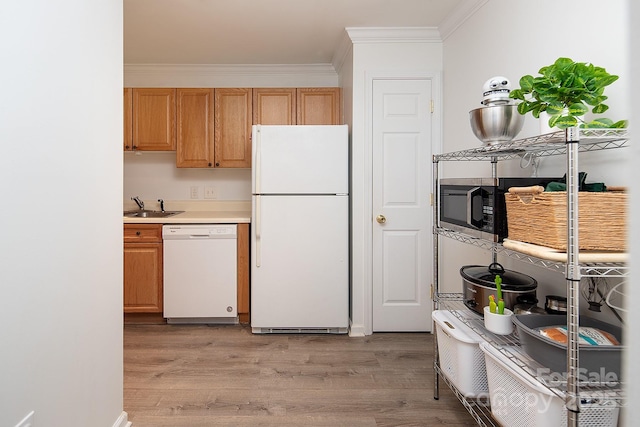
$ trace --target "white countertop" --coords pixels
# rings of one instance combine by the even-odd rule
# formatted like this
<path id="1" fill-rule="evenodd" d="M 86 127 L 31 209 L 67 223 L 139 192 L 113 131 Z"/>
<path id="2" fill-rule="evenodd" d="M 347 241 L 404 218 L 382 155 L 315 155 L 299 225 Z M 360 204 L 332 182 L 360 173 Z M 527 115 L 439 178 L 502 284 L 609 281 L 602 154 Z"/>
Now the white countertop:
<path id="1" fill-rule="evenodd" d="M 251 219 L 251 202 L 209 202 L 169 201 L 165 203 L 165 210 L 170 211 L 183 211 L 182 213 L 162 218 L 151 218 L 123 217 L 124 224 L 208 224 L 231 223 L 250 223 Z M 138 207 L 125 202 L 124 211 L 134 211 Z M 148 209 L 159 210 L 159 208 L 145 201 L 145 206 Z"/>

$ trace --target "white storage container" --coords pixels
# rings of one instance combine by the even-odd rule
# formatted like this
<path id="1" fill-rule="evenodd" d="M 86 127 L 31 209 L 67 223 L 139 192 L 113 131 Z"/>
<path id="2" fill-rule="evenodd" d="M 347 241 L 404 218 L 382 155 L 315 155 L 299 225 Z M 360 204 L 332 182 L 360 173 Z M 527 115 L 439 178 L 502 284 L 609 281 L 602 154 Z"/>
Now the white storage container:
<path id="1" fill-rule="evenodd" d="M 486 398 L 488 394 L 488 388 L 484 355 L 478 346 L 483 339 L 450 312 L 445 310 L 436 310 L 432 312 L 432 317 L 436 324 L 439 361 L 442 372 L 466 398 Z"/>
<path id="2" fill-rule="evenodd" d="M 567 411 L 564 398 L 559 396 L 538 382 L 500 351 L 484 341 L 479 347 L 485 356 L 486 367 L 492 416 L 502 425 L 507 426 L 527 427 L 550 426 L 563 427 L 567 425 Z M 609 427 L 617 427 L 619 408 L 614 400 L 598 398 L 594 395 L 588 402 L 584 400 L 581 404 L 578 420 L 580 426 Z"/>

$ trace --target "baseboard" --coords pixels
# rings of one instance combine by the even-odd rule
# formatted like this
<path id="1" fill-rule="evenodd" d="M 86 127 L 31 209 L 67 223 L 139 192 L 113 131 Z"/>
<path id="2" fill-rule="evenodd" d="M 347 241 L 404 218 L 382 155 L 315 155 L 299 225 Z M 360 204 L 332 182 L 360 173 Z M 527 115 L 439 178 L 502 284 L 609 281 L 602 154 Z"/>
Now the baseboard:
<path id="1" fill-rule="evenodd" d="M 177 318 L 166 318 L 166 323 L 169 324 L 184 325 L 193 324 L 230 325 L 235 325 L 239 323 L 238 316 L 233 317 L 199 317 Z"/>
<path id="2" fill-rule="evenodd" d="M 133 324 L 145 325 L 154 324 L 166 324 L 166 321 L 163 317 L 163 313 L 124 313 L 124 325 Z"/>
<path id="3" fill-rule="evenodd" d="M 338 327 L 332 328 L 272 328 L 252 327 L 252 333 L 257 334 L 280 334 L 278 333 L 287 334 L 314 334 L 312 333 L 321 334 L 345 334 L 348 332 L 347 328 L 342 328 Z"/>
<path id="4" fill-rule="evenodd" d="M 249 324 L 250 322 L 250 317 L 249 313 L 239 313 L 238 315 L 240 324 Z"/>
<path id="5" fill-rule="evenodd" d="M 132 423 L 128 421 L 128 415 L 124 410 L 113 425 L 113 427 L 131 427 Z"/>
<path id="6" fill-rule="evenodd" d="M 349 332 L 349 336 L 352 337 L 363 337 L 366 335 L 364 325 L 356 325 L 352 323 L 350 325 Z"/>

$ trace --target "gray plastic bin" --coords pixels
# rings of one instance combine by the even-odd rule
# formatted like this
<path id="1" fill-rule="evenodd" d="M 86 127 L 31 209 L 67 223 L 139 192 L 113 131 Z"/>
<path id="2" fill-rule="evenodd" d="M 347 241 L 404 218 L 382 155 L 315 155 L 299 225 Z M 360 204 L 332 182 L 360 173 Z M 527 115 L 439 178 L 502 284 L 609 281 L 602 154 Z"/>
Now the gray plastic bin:
<path id="1" fill-rule="evenodd" d="M 566 351 L 566 346 L 544 336 L 539 333 L 536 328 L 552 326 L 566 325 L 566 315 L 514 315 L 513 321 L 517 329 L 521 344 L 525 352 L 533 359 L 544 366 L 549 368 L 551 372 L 566 375 L 567 368 Z M 621 357 L 624 346 L 600 346 L 580 345 L 579 356 L 579 379 L 584 381 L 610 383 L 619 381 L 621 377 Z M 580 316 L 580 326 L 597 328 L 612 334 L 622 343 L 622 328 L 591 318 Z"/>

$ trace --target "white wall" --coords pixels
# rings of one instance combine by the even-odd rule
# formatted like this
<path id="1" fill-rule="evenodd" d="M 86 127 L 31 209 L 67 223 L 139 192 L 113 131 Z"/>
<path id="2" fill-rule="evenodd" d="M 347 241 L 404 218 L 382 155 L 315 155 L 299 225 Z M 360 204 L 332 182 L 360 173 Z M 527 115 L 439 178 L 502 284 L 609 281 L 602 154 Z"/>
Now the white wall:
<path id="1" fill-rule="evenodd" d="M 481 144 L 472 134 L 467 112 L 480 106 L 483 83 L 492 76 L 501 75 L 508 77 L 517 88 L 520 76 L 527 74 L 537 75 L 540 67 L 553 63 L 559 56 L 567 56 L 577 61 L 593 63 L 606 68 L 610 73 L 619 75 L 620 79 L 606 89 L 610 110 L 604 115 L 615 120 L 630 118 L 630 96 L 631 74 L 629 68 L 629 28 L 627 0 L 614 0 L 604 3 L 597 0 L 539 0 L 535 2 L 515 2 L 507 0 L 490 0 L 444 41 L 444 151 L 452 151 L 472 148 Z M 588 173 L 588 182 L 603 181 L 610 185 L 631 185 L 628 165 L 629 148 L 622 150 L 602 151 L 581 156 L 579 169 Z M 460 291 L 461 281 L 458 271 L 460 266 L 468 264 L 489 264 L 491 257 L 489 253 L 444 239 L 442 280 L 448 291 Z M 543 303 L 545 294 L 564 294 L 565 287 L 564 276 L 511 260 L 502 260 L 505 266 L 534 276 L 540 283 L 538 294 Z M 488 162 L 441 162 L 441 171 L 444 176 L 490 176 L 491 170 Z M 565 167 L 565 156 L 541 159 L 539 166 L 538 176 L 563 176 Z M 499 175 L 530 176 L 531 168 L 521 169 L 516 161 L 499 164 Z M 529 114 L 525 119 L 525 126 L 519 137 L 531 136 L 539 133 L 539 123 Z M 609 313 L 605 313 L 606 320 L 614 319 Z"/>
<path id="2" fill-rule="evenodd" d="M 629 117 L 628 93 L 630 86 L 629 76 L 625 76 L 629 57 L 620 53 L 627 51 L 629 42 L 626 8 L 628 0 L 613 0 L 604 6 L 599 0 L 566 0 L 562 1 L 540 0 L 533 2 L 511 2 L 507 0 L 490 0 L 444 42 L 445 73 L 444 78 L 445 101 L 444 127 L 445 149 L 451 151 L 470 148 L 481 144 L 472 133 L 467 112 L 481 106 L 483 83 L 492 76 L 503 75 L 510 79 L 514 88 L 518 87 L 518 79 L 525 74 L 537 75 L 542 66 L 551 64 L 562 55 L 583 62 L 590 62 L 606 68 L 610 73 L 619 75 L 620 79 L 606 89 L 610 110 L 604 115 L 615 120 Z M 621 151 L 606 152 L 581 156 L 581 169 L 587 172 L 589 181 L 605 180 L 612 185 L 622 185 L 626 179 L 617 166 L 627 155 Z M 470 167 L 477 174 L 491 174 L 487 163 L 454 163 L 443 171 L 446 176 L 455 176 Z M 564 166 L 564 158 L 559 157 L 540 159 L 539 175 L 554 174 Z M 530 175 L 532 169 L 521 170 L 516 161 L 509 164 L 499 164 L 501 175 Z M 525 125 L 519 137 L 536 135 L 540 130 L 538 121 L 529 114 L 525 118 Z"/>
<path id="3" fill-rule="evenodd" d="M 123 4 L 109 0 L 63 0 L 57 1 L 33 0 L 4 3 L 0 23 L 0 41 L 3 60 L 0 75 L 3 85 L 3 101 L 0 105 L 0 136 L 3 151 L 0 157 L 0 188 L 4 202 L 0 214 L 3 230 L 0 247 L 0 426 L 13 427 L 31 411 L 35 411 L 34 426 L 124 426 L 122 391 L 122 218 L 120 208 L 122 197 L 122 82 Z"/>
<path id="4" fill-rule="evenodd" d="M 540 67 L 552 63 L 557 57 L 564 56 L 605 67 L 610 73 L 619 75 L 620 79 L 606 89 L 611 109 L 605 115 L 614 119 L 631 119 L 630 130 L 637 130 L 640 119 L 640 111 L 635 105 L 632 111 L 631 99 L 640 97 L 640 84 L 637 78 L 640 72 L 640 65 L 637 55 L 631 60 L 631 53 L 639 51 L 640 29 L 632 23 L 640 22 L 640 6 L 637 1 L 625 0 L 601 1 L 589 0 L 517 2 L 506 0 L 489 0 L 478 12 L 444 42 L 444 85 L 445 101 L 444 124 L 444 151 L 467 149 L 478 143 L 468 125 L 468 111 L 479 106 L 483 81 L 495 75 L 505 75 L 515 82 L 524 74 L 535 75 Z M 633 179 L 631 171 L 640 155 L 640 149 L 633 139 L 628 148 L 606 152 L 590 153 L 580 157 L 580 170 L 587 170 L 590 180 L 603 180 L 612 184 L 629 186 L 631 194 L 630 218 L 638 218 L 640 210 L 637 181 Z M 487 253 L 444 239 L 443 264 L 443 281 L 451 291 L 460 291 L 459 265 L 478 262 L 486 264 L 490 257 Z M 513 260 L 510 267 L 534 276 L 541 282 L 540 297 L 553 291 L 564 294 L 565 285 L 562 275 L 553 274 Z M 624 354 L 624 368 L 626 378 L 637 379 L 640 373 L 635 357 L 640 353 L 638 334 L 626 333 L 624 338 L 627 348 Z M 461 162 L 448 170 L 448 176 L 464 173 L 490 174 L 490 169 L 485 166 Z M 544 159 L 541 166 L 541 174 L 553 173 L 564 168 L 564 159 Z M 628 281 L 626 301 L 632 304 L 640 298 L 636 273 Z M 626 382 L 627 400 L 631 406 L 640 399 L 640 388 L 635 380 Z M 640 244 L 637 239 L 629 239 L 632 269 L 639 264 Z M 527 116 L 525 126 L 520 136 L 534 135 L 539 126 L 531 116 Z M 620 425 L 632 425 L 633 410 L 623 410 Z M 530 170 L 522 171 L 515 165 L 509 165 L 503 172 L 526 175 Z M 628 312 L 627 325 L 634 325 L 638 320 L 638 311 Z M 637 236 L 639 232 L 637 222 L 629 221 L 629 236 Z M 614 322 L 614 318 L 603 309 L 604 320 Z"/>
<path id="5" fill-rule="evenodd" d="M 329 64 L 291 65 L 190 65 L 124 64 L 124 81 L 125 87 L 215 87 L 221 88 L 226 87 L 331 87 L 337 86 L 338 78 L 333 66 Z"/>
<path id="6" fill-rule="evenodd" d="M 637 333 L 628 333 L 627 338 L 627 350 L 625 355 L 623 368 L 629 378 L 640 378 L 640 366 L 636 358 L 640 351 L 640 340 Z M 627 22 L 631 29 L 631 45 L 628 53 L 640 51 L 640 27 L 636 25 L 630 25 L 631 22 L 636 23 L 640 22 L 640 3 L 636 1 L 630 1 L 630 12 Z M 640 57 L 636 54 L 632 58 L 629 70 L 629 75 L 637 76 L 632 82 L 630 95 L 632 99 L 640 99 L 640 80 L 636 78 L 640 75 Z M 640 191 L 636 180 L 631 189 L 631 207 L 630 218 L 640 218 L 640 199 L 638 195 Z M 630 241 L 631 253 L 631 260 L 630 264 L 632 269 L 637 269 L 640 264 L 640 241 L 633 237 Z M 631 284 L 628 290 L 628 301 L 634 302 L 640 300 L 640 286 L 638 286 L 638 272 L 632 273 Z M 640 384 L 636 381 L 628 381 L 626 390 L 628 402 L 640 402 Z M 635 133 L 639 129 L 640 117 L 640 109 L 637 104 L 632 107 L 631 120 L 631 130 Z M 637 138 L 634 138 L 630 155 L 630 159 L 640 159 L 640 147 L 637 143 Z M 628 324 L 637 324 L 640 320 L 640 315 L 637 309 L 629 312 Z M 631 221 L 629 235 L 635 237 L 640 234 L 640 226 L 637 221 Z M 631 419 L 635 415 L 634 411 L 623 411 L 623 425 L 633 425 Z"/>
<path id="7" fill-rule="evenodd" d="M 371 186 L 372 180 L 370 126 L 370 99 L 371 79 L 376 76 L 383 76 L 387 78 L 413 78 L 434 75 L 438 76 L 442 68 L 442 44 L 438 41 L 430 40 L 424 36 L 419 36 L 411 42 L 394 42 L 390 38 L 385 42 L 385 31 L 373 29 L 369 35 L 367 29 L 353 29 L 349 35 L 353 41 L 353 54 L 348 57 L 353 60 L 348 69 L 352 76 L 352 103 L 351 146 L 352 154 L 351 165 L 352 183 L 351 187 L 352 265 L 352 318 L 351 335 L 372 334 L 371 305 L 372 279 L 372 250 L 371 245 L 372 223 Z M 433 138 L 439 144 L 439 133 Z M 416 29 L 407 29 L 408 36 Z M 389 29 L 390 34 L 397 30 Z M 435 92 L 439 93 L 438 89 L 434 88 Z M 433 127 L 439 129 L 439 124 Z"/>
<path id="8" fill-rule="evenodd" d="M 251 194 L 251 169 L 199 168 L 176 168 L 176 152 L 124 152 L 124 197 L 127 202 L 131 197 L 138 196 L 145 201 L 149 200 L 154 202 L 158 199 L 171 200 L 191 200 L 190 187 L 194 186 L 198 187 L 199 200 L 204 200 L 204 186 L 214 186 L 216 193 L 216 200 L 242 200 L 249 201 Z"/>

